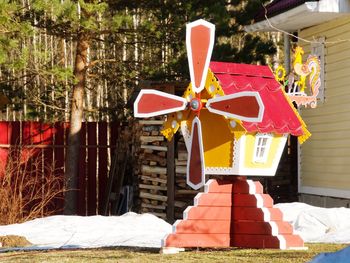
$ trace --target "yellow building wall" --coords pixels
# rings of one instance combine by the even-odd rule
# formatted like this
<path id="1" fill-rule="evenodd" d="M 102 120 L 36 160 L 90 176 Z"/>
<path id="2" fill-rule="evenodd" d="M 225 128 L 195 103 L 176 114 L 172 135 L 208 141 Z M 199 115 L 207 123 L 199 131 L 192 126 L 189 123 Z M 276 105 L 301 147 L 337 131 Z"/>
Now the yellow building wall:
<path id="1" fill-rule="evenodd" d="M 303 30 L 298 34 L 301 38 L 312 40 L 321 37 L 325 37 L 325 42 L 337 42 L 335 43 L 325 43 L 325 103 L 318 103 L 317 109 L 302 109 L 301 114 L 309 130 L 312 134 L 311 138 L 301 146 L 301 186 L 306 186 L 324 188 L 331 188 L 341 190 L 350 190 L 350 45 L 349 41 L 341 42 L 338 41 L 342 39 L 350 39 L 350 18 L 342 18 Z M 310 44 L 300 41 L 300 45 L 304 48 L 306 55 L 310 54 Z"/>
<path id="2" fill-rule="evenodd" d="M 274 135 L 270 146 L 269 153 L 266 163 L 257 163 L 253 161 L 254 157 L 255 143 L 256 137 L 252 134 L 247 134 L 246 137 L 245 148 L 244 167 L 246 168 L 263 169 L 267 169 L 272 167 L 273 166 L 273 162 L 275 161 L 280 162 L 275 157 L 283 138 L 283 144 L 284 142 L 284 137 L 280 135 Z"/>

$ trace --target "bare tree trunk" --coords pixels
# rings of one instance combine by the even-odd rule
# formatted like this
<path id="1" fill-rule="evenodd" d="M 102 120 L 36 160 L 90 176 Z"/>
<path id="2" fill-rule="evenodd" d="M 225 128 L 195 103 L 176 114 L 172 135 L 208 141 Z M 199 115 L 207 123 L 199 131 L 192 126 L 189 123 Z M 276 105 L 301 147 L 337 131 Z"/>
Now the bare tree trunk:
<path id="1" fill-rule="evenodd" d="M 78 170 L 80 142 L 80 134 L 82 125 L 83 115 L 84 95 L 86 78 L 87 62 L 87 55 L 89 44 L 88 35 L 81 31 L 78 35 L 74 71 L 74 75 L 78 83 L 74 86 L 73 91 L 71 106 L 70 125 L 68 137 L 68 146 L 66 156 L 65 186 L 66 192 L 65 197 L 64 214 L 76 214 L 77 212 L 78 177 Z"/>

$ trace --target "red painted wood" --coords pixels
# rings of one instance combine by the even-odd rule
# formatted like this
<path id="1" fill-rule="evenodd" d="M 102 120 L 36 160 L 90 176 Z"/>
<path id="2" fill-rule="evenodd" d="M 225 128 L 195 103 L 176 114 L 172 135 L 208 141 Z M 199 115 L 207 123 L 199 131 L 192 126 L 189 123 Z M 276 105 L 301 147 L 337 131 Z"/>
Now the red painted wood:
<path id="1" fill-rule="evenodd" d="M 165 239 L 165 246 L 186 247 L 227 247 L 232 246 L 236 247 L 257 248 L 284 248 L 303 247 L 303 242 L 300 236 L 294 235 L 292 226 L 287 222 L 283 221 L 283 217 L 281 211 L 276 208 L 267 207 L 257 208 L 256 196 L 260 196 L 264 201 L 264 205 L 272 205 L 272 199 L 267 195 L 241 194 L 233 193 L 235 186 L 229 186 L 230 182 L 226 181 L 212 181 L 207 188 L 208 193 L 197 196 L 195 203 L 201 204 L 185 210 L 184 216 L 184 220 L 177 221 L 174 225 L 174 232 Z M 244 178 L 230 181 L 232 185 L 237 185 L 237 191 L 245 190 L 249 190 L 248 185 Z"/>
<path id="2" fill-rule="evenodd" d="M 256 76 L 264 78 L 273 79 L 274 81 L 274 76 L 269 66 L 264 66 L 258 65 L 260 66 L 249 64 L 236 63 L 220 62 L 212 62 L 214 61 L 210 62 L 210 68 L 213 72 L 218 73 L 226 73 L 238 75 L 252 76 Z"/>
<path id="3" fill-rule="evenodd" d="M 64 126 L 65 124 L 60 122 L 56 122 L 54 125 L 54 131 L 55 131 L 53 135 L 55 144 L 54 151 L 54 164 L 55 168 L 54 173 L 56 177 L 60 177 L 62 179 L 59 185 L 60 189 L 63 189 L 63 184 L 64 184 L 63 180 L 64 176 L 64 154 L 65 148 L 62 146 L 66 145 L 64 143 L 65 128 Z M 64 203 L 64 196 L 62 192 L 54 201 L 58 214 L 59 213 L 63 211 Z"/>
<path id="4" fill-rule="evenodd" d="M 0 124 L 0 144 L 5 144 L 5 145 L 10 143 L 10 140 L 12 129 L 8 122 L 1 121 Z M 10 149 L 6 147 L 2 147 L 4 148 L 0 148 L 0 178 L 4 176 L 8 159 Z"/>
<path id="5" fill-rule="evenodd" d="M 234 220 L 247 220 L 264 221 L 264 213 L 262 209 L 261 208 L 249 207 L 234 207 L 233 210 Z M 283 220 L 283 216 L 281 211 L 277 208 L 267 208 L 267 210 L 270 214 L 270 220 L 273 221 L 281 221 Z"/>
<path id="6" fill-rule="evenodd" d="M 14 164 L 15 165 L 19 165 L 21 161 L 21 152 L 19 147 L 22 143 L 21 138 L 21 122 L 17 122 L 9 122 L 9 126 L 11 127 L 10 145 L 11 143 L 10 157 L 9 157 Z M 16 172 L 15 170 L 15 173 L 18 173 L 18 168 Z M 12 175 L 15 176 L 17 176 L 17 174 Z"/>
<path id="7" fill-rule="evenodd" d="M 244 117 L 255 118 L 259 116 L 260 107 L 256 97 L 250 96 L 243 96 L 241 97 L 233 98 L 225 100 L 222 100 L 210 103 L 210 108 L 231 114 L 239 115 L 240 116 Z"/>
<path id="8" fill-rule="evenodd" d="M 31 122 L 22 122 L 22 144 L 24 145 L 28 145 L 32 144 L 31 135 L 31 130 L 32 126 Z M 29 160 L 32 154 L 31 153 L 32 150 L 29 148 L 24 147 L 21 151 L 21 163 L 27 163 Z"/>
<path id="9" fill-rule="evenodd" d="M 41 131 L 40 135 L 41 137 L 40 144 L 45 145 L 46 145 L 46 147 L 42 149 L 43 153 L 43 177 L 46 178 L 49 176 L 55 176 L 54 169 L 55 169 L 54 164 L 54 152 L 53 145 L 54 127 L 50 124 L 46 124 L 42 123 L 41 126 Z M 53 199 L 53 202 L 49 203 L 45 208 L 46 211 L 57 211 L 59 209 L 56 207 L 56 203 Z M 54 191 L 58 191 L 60 190 L 59 185 L 55 185 L 54 190 Z"/>
<path id="10" fill-rule="evenodd" d="M 248 194 L 241 194 L 219 193 L 209 193 L 211 194 L 205 193 L 207 194 L 201 194 L 197 200 L 197 206 L 226 206 L 231 207 L 232 205 L 236 207 L 257 207 L 257 199 L 254 195 Z M 259 195 L 263 201 L 263 207 L 273 207 L 273 200 L 269 195 L 265 194 L 259 194 Z"/>
<path id="11" fill-rule="evenodd" d="M 85 121 L 82 125 L 80 136 L 81 143 L 82 147 L 80 147 L 79 171 L 78 182 L 78 205 L 77 203 L 78 209 L 78 215 L 80 215 L 84 216 L 88 214 L 87 209 L 87 197 L 86 193 L 87 189 L 87 166 L 86 157 L 87 153 L 86 142 L 86 125 Z"/>
<path id="12" fill-rule="evenodd" d="M 231 63 L 211 62 L 210 67 L 219 81 L 225 95 L 232 94 L 243 91 L 257 91 L 259 94 L 264 104 L 265 108 L 262 121 L 260 122 L 242 122 L 244 128 L 249 132 L 273 132 L 281 134 L 286 133 L 290 133 L 296 136 L 299 136 L 303 134 L 302 123 L 298 118 L 280 86 L 282 86 L 275 79 L 273 74 L 270 68 L 266 66 L 256 65 L 250 65 Z"/>
<path id="13" fill-rule="evenodd" d="M 189 157 L 189 164 L 187 177 L 189 182 L 192 184 L 193 188 L 198 189 L 197 185 L 198 186 L 200 186 L 204 184 L 203 180 L 204 178 L 204 171 L 203 167 L 204 163 L 203 156 L 201 130 L 201 124 L 199 123 L 199 119 L 197 119 L 198 121 L 193 122 L 191 138 L 191 149 Z"/>
<path id="14" fill-rule="evenodd" d="M 0 144 L 7 144 L 9 143 L 9 139 L 11 132 L 11 130 L 9 130 L 13 127 L 10 127 L 9 122 L 4 121 L 0 121 Z"/>
<path id="15" fill-rule="evenodd" d="M 209 193 L 240 193 L 245 194 L 249 193 L 249 189 L 250 191 L 249 185 L 246 180 L 236 179 L 237 180 L 232 179 L 234 180 L 211 180 L 211 182 L 208 186 L 207 188 Z M 256 190 L 255 193 L 260 194 L 264 193 L 263 192 L 263 187 L 259 181 L 255 182 L 253 182 L 255 186 Z"/>
<path id="16" fill-rule="evenodd" d="M 179 234 L 186 234 L 184 233 L 191 234 L 207 234 L 230 234 L 231 232 L 231 228 L 233 224 L 230 219 L 228 220 L 222 220 L 218 219 L 212 220 L 206 220 L 203 218 L 199 218 L 201 219 L 189 220 L 190 219 L 184 220 L 180 220 L 176 225 L 176 233 Z"/>
<path id="17" fill-rule="evenodd" d="M 30 122 L 30 136 L 31 144 L 41 144 L 42 140 L 42 127 L 40 122 Z"/>
<path id="18" fill-rule="evenodd" d="M 249 234 L 268 235 L 272 235 L 273 231 L 271 226 L 269 222 L 253 221 L 239 221 L 233 223 L 233 231 L 231 231 L 235 234 Z M 293 229 L 291 225 L 287 222 L 281 221 L 274 221 L 274 222 L 277 226 L 278 230 L 278 234 L 291 234 L 293 233 Z"/>
<path id="19" fill-rule="evenodd" d="M 234 184 L 234 192 L 237 193 L 242 193 L 248 194 L 250 191 L 251 190 L 249 185 L 247 181 L 245 180 L 237 180 Z M 263 192 L 263 187 L 259 181 L 253 182 L 253 183 L 255 186 L 255 193 L 260 194 L 264 193 Z"/>
<path id="20" fill-rule="evenodd" d="M 97 158 L 97 148 L 95 147 L 89 147 L 92 146 L 96 146 L 97 144 L 97 123 L 95 122 L 87 122 L 88 140 L 88 158 L 87 162 L 88 170 L 88 188 L 87 197 L 88 211 L 88 215 L 96 215 L 97 203 L 97 182 L 96 178 Z"/>
<path id="21" fill-rule="evenodd" d="M 299 235 L 287 234 L 282 236 L 285 238 L 287 246 L 287 248 L 299 247 L 303 247 L 304 246 L 304 242 L 300 236 Z"/>
<path id="22" fill-rule="evenodd" d="M 41 138 L 40 139 L 40 144 L 49 145 L 53 145 L 53 138 L 55 133 L 55 129 L 54 124 L 50 124 L 42 123 L 40 129 L 41 129 L 40 134 Z"/>
<path id="23" fill-rule="evenodd" d="M 281 248 L 280 240 L 276 236 L 260 234 L 214 234 L 206 233 L 202 234 L 198 233 L 194 234 L 181 233 L 177 234 L 171 234 L 166 238 L 165 243 L 165 247 L 231 247 L 254 248 L 273 248 L 277 249 Z M 300 237 L 295 235 L 283 235 L 287 242 L 286 241 L 287 248 L 299 247 L 303 247 L 304 244 Z"/>
<path id="24" fill-rule="evenodd" d="M 166 114 L 180 110 L 183 110 L 186 106 L 187 102 L 184 98 L 166 93 L 165 92 L 161 92 L 157 90 L 145 89 L 146 90 L 141 90 L 134 104 L 134 115 L 137 117 L 148 117 Z"/>
<path id="25" fill-rule="evenodd" d="M 103 210 L 103 205 L 105 204 L 105 200 L 107 181 L 107 172 L 108 174 L 107 167 L 108 163 L 107 156 L 107 147 L 105 148 L 99 148 L 98 155 L 98 189 L 99 187 L 98 196 L 99 203 L 98 212 L 100 214 L 102 214 Z M 107 123 L 105 122 L 101 122 L 99 123 L 98 124 L 98 145 L 103 146 L 107 146 Z"/>
<path id="26" fill-rule="evenodd" d="M 137 105 L 138 105 L 138 113 L 141 114 L 149 114 L 151 113 L 174 109 L 181 107 L 185 104 L 182 100 L 178 100 L 157 94 L 153 94 L 147 93 L 145 94 L 141 94 L 141 96 Z"/>
<path id="27" fill-rule="evenodd" d="M 200 219 L 207 220 L 231 220 L 232 216 L 232 210 L 231 206 L 221 207 L 223 206 L 194 206 L 189 209 L 187 213 L 187 219 L 192 220 L 202 220 Z"/>
<path id="28" fill-rule="evenodd" d="M 280 243 L 279 239 L 275 236 L 267 235 L 258 235 L 238 234 L 233 234 L 231 238 L 231 245 L 235 247 L 250 248 L 280 248 Z"/>
<path id="29" fill-rule="evenodd" d="M 69 123 L 55 123 L 53 128 L 47 124 L 42 124 L 38 122 L 0 122 L 0 144 L 11 144 L 11 160 L 21 162 L 22 168 L 26 167 L 26 174 L 31 177 L 44 175 L 48 172 L 46 167 L 54 165 L 54 172 L 55 176 L 64 177 L 64 155 L 65 139 L 67 138 Z M 85 159 L 86 155 L 86 148 L 82 147 L 80 154 L 79 169 L 79 176 L 78 185 L 80 190 L 78 194 L 78 213 L 82 215 L 87 215 L 87 198 L 86 193 L 88 189 L 86 182 L 87 178 L 86 174 L 87 168 Z M 95 201 L 92 210 L 96 211 L 96 194 L 98 190 L 100 197 L 105 191 L 105 187 L 107 175 L 107 148 L 102 147 L 99 153 L 100 162 L 99 173 L 99 189 L 92 189 L 96 182 L 89 185 L 93 193 Z M 100 133 L 102 137 L 99 137 L 98 141 L 101 146 L 106 146 L 107 124 L 100 124 Z M 116 122 L 111 123 L 112 136 L 111 140 L 114 149 L 116 142 L 117 132 L 119 124 Z M 62 211 L 63 207 L 63 193 L 59 198 L 55 199 L 52 206 Z M 8 158 L 9 152 L 7 148 L 0 148 L 0 160 Z M 82 145 L 85 145 L 85 124 L 83 124 L 82 140 Z M 94 166 L 96 167 L 96 155 L 97 149 L 93 150 L 95 162 Z M 34 145 L 41 144 L 37 147 L 26 147 L 28 145 Z M 90 129 L 94 135 L 97 130 Z M 96 138 L 94 145 L 97 145 Z M 14 147 L 23 145 L 24 147 Z M 44 164 L 41 158 L 42 155 Z M 46 145 L 49 147 L 42 147 Z"/>
<path id="30" fill-rule="evenodd" d="M 264 219 L 263 212 L 258 208 L 249 208 L 239 207 L 235 208 L 218 206 L 217 207 L 209 206 L 211 207 L 205 206 L 199 206 L 197 207 L 192 207 L 187 213 L 187 219 L 192 220 L 201 220 L 199 219 L 208 220 L 250 220 L 263 221 Z M 281 221 L 282 213 L 277 209 L 268 209 L 268 211 L 272 212 L 273 220 Z M 246 214 L 250 215 L 254 214 L 255 212 L 255 217 L 251 218 L 247 217 Z"/>
<path id="31" fill-rule="evenodd" d="M 192 53 L 192 62 L 194 77 L 194 83 L 193 83 L 196 88 L 199 88 L 200 86 L 203 74 L 207 74 L 204 71 L 205 63 L 209 52 L 210 38 L 210 29 L 203 25 L 199 25 L 191 28 L 191 49 L 190 53 Z"/>
<path id="32" fill-rule="evenodd" d="M 243 234 L 266 235 L 272 235 L 272 228 L 269 222 L 258 221 L 250 220 L 241 221 L 221 220 L 217 219 L 211 220 L 206 220 L 203 218 L 199 219 L 191 220 L 180 220 L 176 225 L 176 233 L 199 233 L 206 234 L 204 233 L 229 234 Z M 288 222 L 280 221 L 273 221 L 277 226 L 278 230 L 278 234 L 292 234 L 293 230 L 292 226 Z"/>
<path id="33" fill-rule="evenodd" d="M 230 245 L 230 235 L 226 234 L 171 234 L 166 238 L 165 242 L 165 246 L 168 247 L 182 247 L 180 248 L 189 247 L 229 247 Z"/>
<path id="34" fill-rule="evenodd" d="M 9 122 L 9 126 L 13 128 L 11 128 L 11 133 L 10 140 L 9 140 L 11 145 L 19 145 L 23 142 L 20 141 L 20 134 L 21 122 L 15 121 L 17 122 Z"/>
<path id="35" fill-rule="evenodd" d="M 31 136 L 31 132 L 32 122 L 27 121 L 23 121 L 25 122 L 22 122 L 22 144 L 28 145 L 32 143 Z"/>

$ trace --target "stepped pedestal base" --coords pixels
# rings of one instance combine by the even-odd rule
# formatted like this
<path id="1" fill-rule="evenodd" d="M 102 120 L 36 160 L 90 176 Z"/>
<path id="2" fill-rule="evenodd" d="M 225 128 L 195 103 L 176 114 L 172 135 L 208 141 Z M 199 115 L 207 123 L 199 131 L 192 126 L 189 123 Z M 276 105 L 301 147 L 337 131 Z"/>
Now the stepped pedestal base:
<path id="1" fill-rule="evenodd" d="M 283 216 L 281 211 L 277 208 L 273 208 L 273 199 L 267 194 L 263 194 L 263 188 L 260 182 L 254 182 L 241 177 L 238 177 L 231 180 L 209 180 L 205 186 L 205 192 L 197 195 L 194 200 L 194 205 L 187 208 L 184 212 L 184 216 L 183 220 L 177 220 L 173 226 L 173 232 L 164 238 L 162 244 L 163 248 L 172 247 L 178 248 L 195 247 L 227 247 L 260 248 L 295 249 L 304 249 L 304 243 L 300 236 L 293 234 L 293 227 L 287 222 L 283 221 Z"/>

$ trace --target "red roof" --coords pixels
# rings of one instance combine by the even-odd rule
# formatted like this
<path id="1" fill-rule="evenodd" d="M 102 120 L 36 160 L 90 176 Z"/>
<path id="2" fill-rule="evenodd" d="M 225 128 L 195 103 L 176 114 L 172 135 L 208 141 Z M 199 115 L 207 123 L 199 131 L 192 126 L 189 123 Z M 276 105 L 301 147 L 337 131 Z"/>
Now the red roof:
<path id="1" fill-rule="evenodd" d="M 280 134 L 289 133 L 296 136 L 304 135 L 303 134 L 302 124 L 285 95 L 281 88 L 281 85 L 276 81 L 272 72 L 268 66 L 264 66 L 241 64 L 217 62 L 211 62 L 209 67 L 218 80 L 225 94 L 230 94 L 245 91 L 257 91 L 260 95 L 265 107 L 263 119 L 261 122 L 242 122 L 245 129 L 249 132 L 259 132 L 263 133 L 274 132 Z"/>

